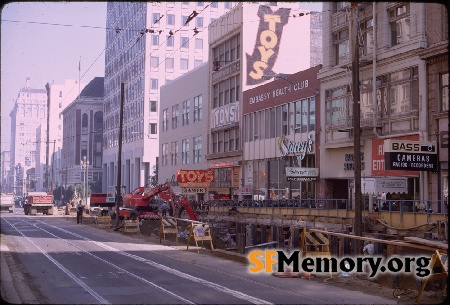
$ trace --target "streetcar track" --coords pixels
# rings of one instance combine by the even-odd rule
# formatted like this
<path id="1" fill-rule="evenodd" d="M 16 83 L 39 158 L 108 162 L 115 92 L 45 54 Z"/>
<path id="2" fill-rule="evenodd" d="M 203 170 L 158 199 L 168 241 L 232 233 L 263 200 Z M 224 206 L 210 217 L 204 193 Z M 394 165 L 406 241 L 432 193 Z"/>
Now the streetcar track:
<path id="1" fill-rule="evenodd" d="M 128 253 L 107 245 L 101 242 L 98 242 L 88 238 L 61 228 L 51 225 L 40 220 L 36 220 L 45 225 L 76 237 L 83 240 L 90 242 L 104 249 L 139 261 L 169 273 L 188 280 L 192 282 L 198 283 L 208 287 L 254 304 L 272 304 L 272 303 L 223 286 L 191 275 L 163 265 L 153 261 Z M 35 224 L 29 223 L 29 224 L 42 231 L 62 241 L 99 260 L 108 265 L 129 275 L 130 276 L 143 282 L 186 303 L 191 304 L 196 304 L 188 300 L 175 294 L 135 274 L 107 261 L 76 245 L 71 242 L 56 235 Z M 23 234 L 13 225 L 7 221 L 7 223 L 30 241 L 33 245 L 37 246 Z"/>

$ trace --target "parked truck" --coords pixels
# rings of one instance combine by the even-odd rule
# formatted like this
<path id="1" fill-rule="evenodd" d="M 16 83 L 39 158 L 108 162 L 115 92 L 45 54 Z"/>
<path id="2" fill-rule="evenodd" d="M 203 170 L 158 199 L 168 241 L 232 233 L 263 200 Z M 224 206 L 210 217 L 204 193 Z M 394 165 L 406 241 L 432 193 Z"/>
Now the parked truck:
<path id="1" fill-rule="evenodd" d="M 13 213 L 14 212 L 15 200 L 15 195 L 12 193 L 1 193 L 0 195 L 0 199 L 1 211 L 9 211 L 9 213 Z"/>
<path id="2" fill-rule="evenodd" d="M 26 209 L 25 212 L 26 215 L 36 215 L 36 213 L 40 212 L 44 214 L 45 215 L 53 215 L 53 195 L 49 195 L 45 192 L 29 192 L 27 198 L 28 204 Z"/>

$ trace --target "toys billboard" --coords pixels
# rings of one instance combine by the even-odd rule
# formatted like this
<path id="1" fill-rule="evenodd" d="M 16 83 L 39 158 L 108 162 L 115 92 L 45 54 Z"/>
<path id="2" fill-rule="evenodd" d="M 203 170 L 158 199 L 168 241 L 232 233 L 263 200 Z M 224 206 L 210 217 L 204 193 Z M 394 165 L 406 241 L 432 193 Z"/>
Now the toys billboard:
<path id="1" fill-rule="evenodd" d="M 258 5 L 251 3 L 245 3 L 243 15 L 245 16 L 245 29 L 243 32 L 243 51 L 245 55 L 245 59 L 243 63 L 244 78 L 243 91 L 253 88 L 267 81 L 266 76 L 274 76 L 280 73 L 286 74 L 290 74 L 310 68 L 311 50 L 311 37 L 311 17 L 309 11 L 299 10 L 297 3 L 282 2 L 276 6 Z M 298 14 L 302 13 L 302 18 L 294 18 Z M 295 50 L 295 56 L 293 56 L 292 50 Z"/>
<path id="2" fill-rule="evenodd" d="M 437 172 L 438 163 L 437 150 L 437 146 L 436 142 L 401 141 L 399 140 L 386 140 L 384 143 L 385 169 L 388 170 L 399 170 L 422 171 L 428 171 Z"/>

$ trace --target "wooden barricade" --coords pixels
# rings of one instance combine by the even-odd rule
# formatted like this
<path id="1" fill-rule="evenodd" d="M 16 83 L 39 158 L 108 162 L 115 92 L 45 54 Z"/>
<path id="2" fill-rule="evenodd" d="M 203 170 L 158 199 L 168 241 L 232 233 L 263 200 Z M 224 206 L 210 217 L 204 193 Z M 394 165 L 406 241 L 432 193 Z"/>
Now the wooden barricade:
<path id="1" fill-rule="evenodd" d="M 331 258 L 330 247 L 330 243 L 329 239 L 319 232 L 307 232 L 305 227 L 303 228 L 300 244 L 301 255 L 303 259 L 306 257 L 319 256 Z M 330 269 L 330 278 L 332 278 L 332 273 Z"/>
<path id="2" fill-rule="evenodd" d="M 135 219 L 137 220 L 123 220 L 122 227 L 122 232 L 125 233 L 139 233 L 140 231 L 139 224 L 139 220 Z"/>
<path id="3" fill-rule="evenodd" d="M 431 282 L 441 280 L 447 278 L 448 278 L 448 255 L 446 254 L 442 255 L 437 251 L 439 250 L 435 250 L 435 253 L 432 255 L 430 265 L 431 274 L 423 280 L 418 295 L 416 299 L 416 302 L 420 302 L 419 301 L 427 283 L 427 282 Z M 440 269 L 441 272 L 437 272 L 436 269 Z"/>
<path id="4" fill-rule="evenodd" d="M 111 228 L 111 217 L 109 216 L 97 216 L 96 219 L 96 223 L 98 228 Z"/>
<path id="5" fill-rule="evenodd" d="M 209 224 L 205 223 L 198 222 L 192 221 L 190 225 L 190 229 L 188 238 L 187 243 L 187 251 L 189 248 L 189 244 L 191 239 L 194 239 L 197 247 L 198 249 L 198 241 L 202 241 L 202 248 L 203 246 L 203 241 L 210 241 L 211 248 L 211 252 L 214 249 L 212 241 L 211 230 Z M 199 249 L 198 252 L 199 254 Z"/>
<path id="6" fill-rule="evenodd" d="M 163 217 L 161 218 L 160 229 L 160 244 L 161 242 L 163 237 L 165 241 L 165 235 L 168 234 L 175 234 L 176 240 L 177 245 L 178 243 L 178 232 L 177 219 L 173 217 Z"/>

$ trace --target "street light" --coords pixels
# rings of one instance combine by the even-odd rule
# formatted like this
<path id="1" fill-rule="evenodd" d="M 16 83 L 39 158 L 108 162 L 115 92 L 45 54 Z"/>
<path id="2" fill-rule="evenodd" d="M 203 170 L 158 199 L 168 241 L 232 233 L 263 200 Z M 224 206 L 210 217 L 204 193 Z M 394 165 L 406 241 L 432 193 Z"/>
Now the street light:
<path id="1" fill-rule="evenodd" d="M 89 161 L 86 160 L 86 155 L 85 157 L 84 155 L 83 160 L 80 160 L 81 168 L 84 172 L 84 193 L 85 203 L 87 206 L 87 172 L 89 164 Z"/>

